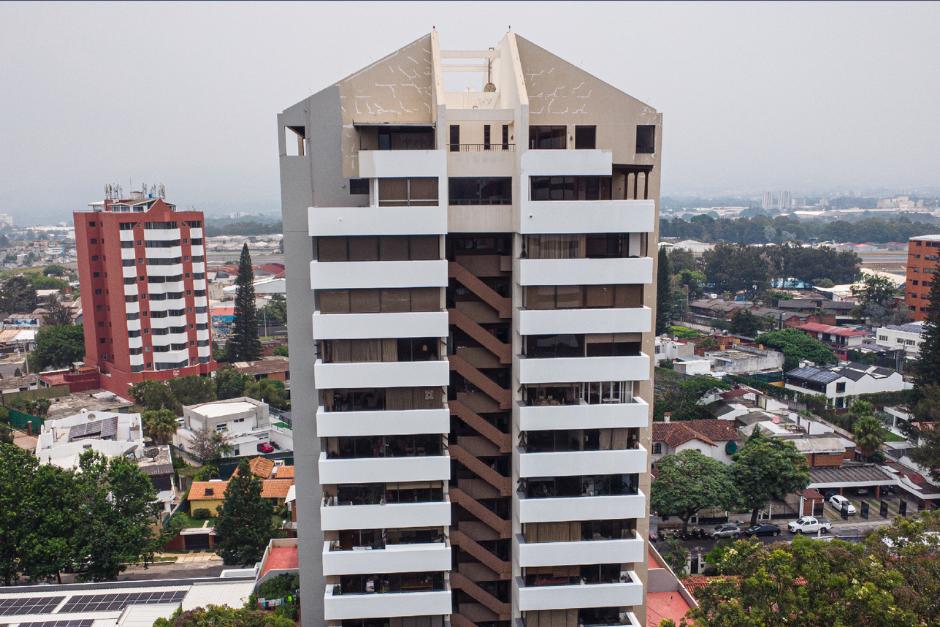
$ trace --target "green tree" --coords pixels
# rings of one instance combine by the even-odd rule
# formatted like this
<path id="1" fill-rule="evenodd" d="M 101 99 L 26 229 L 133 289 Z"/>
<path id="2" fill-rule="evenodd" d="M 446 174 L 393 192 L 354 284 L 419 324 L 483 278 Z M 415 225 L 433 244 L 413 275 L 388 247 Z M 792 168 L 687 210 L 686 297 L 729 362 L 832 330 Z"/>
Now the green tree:
<path id="1" fill-rule="evenodd" d="M 239 609 L 221 606 L 210 605 L 206 608 L 200 608 L 184 611 L 179 607 L 170 619 L 160 618 L 155 621 L 153 627 L 294 627 L 295 622 L 289 618 L 270 612 L 260 610 L 243 608 Z"/>
<path id="2" fill-rule="evenodd" d="M 689 519 L 702 509 L 719 506 L 729 509 L 736 503 L 736 490 L 727 466 L 721 462 L 706 456 L 697 450 L 691 449 L 675 454 L 665 455 L 656 464 L 657 474 L 652 483 L 651 500 L 651 508 L 660 515 L 675 515 L 681 520 L 683 533 L 687 532 Z"/>
<path id="3" fill-rule="evenodd" d="M 58 264 L 51 264 L 46 266 L 43 270 L 43 274 L 47 276 L 61 277 L 65 277 L 69 274 L 67 269 L 63 266 Z"/>
<path id="4" fill-rule="evenodd" d="M 763 508 L 773 499 L 781 500 L 789 495 L 806 488 L 810 481 L 810 474 L 805 456 L 798 451 L 791 442 L 761 435 L 759 429 L 755 429 L 751 436 L 734 456 L 731 468 L 731 474 L 742 504 L 751 510 L 751 524 L 756 524 L 759 512 Z"/>
<path id="5" fill-rule="evenodd" d="M 57 295 L 51 295 L 48 299 L 44 307 L 46 310 L 43 321 L 43 325 L 53 326 L 72 325 L 71 313 L 62 303 L 60 299 Z"/>
<path id="6" fill-rule="evenodd" d="M 75 530 L 85 523 L 80 514 L 82 504 L 75 471 L 65 470 L 52 465 L 42 465 L 37 468 L 31 479 L 32 488 L 28 498 L 23 504 L 30 516 L 30 523 L 25 531 L 21 549 L 23 565 L 23 573 L 33 581 L 45 581 L 54 579 L 61 584 L 61 572 L 74 568 L 78 556 L 74 542 Z"/>
<path id="7" fill-rule="evenodd" d="M 735 311 L 731 318 L 729 330 L 735 334 L 751 338 L 756 337 L 761 328 L 761 321 L 748 309 L 741 308 Z"/>
<path id="8" fill-rule="evenodd" d="M 784 370 L 789 370 L 798 367 L 800 360 L 808 360 L 818 365 L 834 364 L 837 360 L 835 354 L 828 346 L 804 333 L 795 329 L 782 329 L 761 334 L 757 338 L 758 343 L 780 351 L 785 355 Z"/>
<path id="9" fill-rule="evenodd" d="M 246 242 L 242 249 L 236 281 L 236 292 L 232 333 L 226 346 L 229 361 L 250 361 L 258 359 L 261 353 L 260 341 L 258 335 L 257 315 L 253 282 L 254 278 L 249 250 Z"/>
<path id="10" fill-rule="evenodd" d="M 285 357 L 289 357 L 289 352 L 288 345 L 284 344 L 276 346 L 272 351 L 273 356 Z"/>
<path id="11" fill-rule="evenodd" d="M 37 300 L 36 289 L 26 277 L 22 276 L 15 276 L 6 280 L 0 289 L 0 309 L 9 313 L 31 313 L 37 306 Z"/>
<path id="12" fill-rule="evenodd" d="M 244 391 L 245 396 L 268 403 L 269 405 L 278 409 L 286 410 L 290 409 L 290 397 L 282 381 L 269 379 L 261 379 L 261 380 L 249 382 Z"/>
<path id="13" fill-rule="evenodd" d="M 231 366 L 223 366 L 216 371 L 215 376 L 216 397 L 219 399 L 229 399 L 244 396 L 245 387 L 251 382 L 251 377 L 241 373 Z"/>
<path id="14" fill-rule="evenodd" d="M 679 284 L 688 289 L 688 297 L 692 299 L 700 297 L 704 291 L 704 288 L 707 281 L 706 275 L 702 271 L 684 269 L 679 271 L 676 277 Z"/>
<path id="15" fill-rule="evenodd" d="M 14 438 L 13 431 L 9 424 L 0 421 L 0 443 L 13 444 Z"/>
<path id="16" fill-rule="evenodd" d="M 58 326 L 41 326 L 36 333 L 36 349 L 29 355 L 31 371 L 38 372 L 44 369 L 69 367 L 74 363 L 83 359 L 85 354 L 83 327 L 76 325 L 62 325 Z"/>
<path id="17" fill-rule="evenodd" d="M 81 505 L 79 512 L 82 522 L 75 530 L 74 541 L 80 558 L 78 577 L 79 581 L 96 581 L 113 580 L 131 563 L 151 561 L 158 537 L 153 528 L 157 520 L 156 492 L 149 477 L 138 468 L 136 462 L 124 457 L 106 458 L 94 451 L 87 451 L 80 456 L 77 480 Z"/>
<path id="18" fill-rule="evenodd" d="M 934 272 L 931 277 L 929 300 L 925 317 L 919 356 L 914 368 L 914 375 L 915 389 L 921 390 L 926 387 L 940 384 L 940 273 Z M 918 419 L 922 419 L 919 415 Z"/>
<path id="19" fill-rule="evenodd" d="M 665 542 L 665 546 L 660 547 L 661 554 L 663 558 L 675 574 L 679 577 L 683 577 L 687 574 L 690 552 L 681 542 L 674 538 L 668 538 Z"/>
<path id="20" fill-rule="evenodd" d="M 752 298 L 765 290 L 768 284 L 768 269 L 759 249 L 741 244 L 727 244 L 723 243 L 704 253 L 703 258 L 704 271 L 709 281 L 717 291 L 735 293 L 742 292 Z"/>
<path id="21" fill-rule="evenodd" d="M 198 404 L 212 401 L 216 399 L 216 390 L 214 381 L 210 378 L 197 375 L 182 377 L 169 380 L 169 387 L 174 397 L 179 404 L 184 406 Z"/>
<path id="22" fill-rule="evenodd" d="M 671 291 L 671 274 L 669 268 L 669 259 L 665 248 L 660 247 L 658 255 L 657 286 L 657 297 L 656 334 L 658 335 L 666 333 L 671 323 L 672 296 Z"/>
<path id="23" fill-rule="evenodd" d="M 159 409 L 155 410 L 145 410 L 141 415 L 143 424 L 144 434 L 150 438 L 154 443 L 162 445 L 172 443 L 173 437 L 176 433 L 178 426 L 176 413 L 169 409 Z"/>
<path id="24" fill-rule="evenodd" d="M 264 308 L 264 311 L 269 323 L 283 325 L 287 323 L 287 304 L 286 297 L 282 294 L 274 294 Z"/>
<path id="25" fill-rule="evenodd" d="M 895 570 L 867 557 L 865 547 L 840 541 L 824 542 L 798 537 L 791 544 L 779 543 L 765 545 L 756 540 L 739 541 L 719 551 L 721 555 L 715 560 L 721 577 L 713 577 L 695 596 L 700 605 L 687 615 L 700 627 L 765 627 L 781 625 L 829 626 L 863 625 L 882 627 L 911 627 L 922 624 L 914 612 L 899 603 L 894 593 L 903 582 L 903 577 Z"/>
<path id="26" fill-rule="evenodd" d="M 857 317 L 865 319 L 875 326 L 880 326 L 891 323 L 902 323 L 909 319 L 906 310 L 899 309 L 897 298 L 899 291 L 894 282 L 889 278 L 876 275 L 865 275 L 860 286 L 852 288 L 852 294 L 856 297 L 858 304 L 854 312 Z"/>
<path id="27" fill-rule="evenodd" d="M 193 437 L 190 446 L 190 452 L 204 462 L 211 462 L 220 458 L 229 453 L 232 449 L 229 437 L 225 434 L 205 427 L 193 431 Z"/>
<path id="28" fill-rule="evenodd" d="M 162 381 L 148 380 L 131 385 L 130 389 L 130 393 L 137 404 L 149 410 L 169 409 L 178 415 L 181 410 L 180 404 L 167 384 Z"/>
<path id="29" fill-rule="evenodd" d="M 0 575 L 5 586 L 13 585 L 17 581 L 19 573 L 22 569 L 22 560 L 20 549 L 23 545 L 24 536 L 28 531 L 32 521 L 29 511 L 24 505 L 30 498 L 33 485 L 32 478 L 38 465 L 37 460 L 26 451 L 11 444 L 0 443 Z"/>
<path id="30" fill-rule="evenodd" d="M 253 564 L 261 558 L 268 543 L 275 531 L 272 520 L 273 510 L 271 503 L 261 497 L 262 483 L 260 479 L 251 473 L 247 460 L 242 459 L 237 472 L 229 481 L 222 507 L 219 512 L 216 528 L 219 553 L 226 564 L 248 565 Z"/>
<path id="31" fill-rule="evenodd" d="M 677 274 L 686 271 L 698 271 L 698 263 L 693 253 L 689 249 L 673 248 L 668 253 L 669 266 L 672 272 Z"/>
<path id="32" fill-rule="evenodd" d="M 863 415 L 856 420 L 853 427 L 854 440 L 859 451 L 865 459 L 870 459 L 881 447 L 885 440 L 885 430 L 882 424 L 877 418 L 872 415 Z"/>

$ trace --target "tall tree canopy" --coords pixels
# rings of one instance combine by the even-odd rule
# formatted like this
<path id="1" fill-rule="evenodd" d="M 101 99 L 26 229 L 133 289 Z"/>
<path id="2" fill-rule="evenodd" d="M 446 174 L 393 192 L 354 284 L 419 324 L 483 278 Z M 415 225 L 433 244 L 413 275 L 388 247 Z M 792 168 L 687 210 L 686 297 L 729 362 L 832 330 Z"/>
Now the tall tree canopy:
<path id="1" fill-rule="evenodd" d="M 37 306 L 37 300 L 36 289 L 27 277 L 20 276 L 15 276 L 6 280 L 0 288 L 0 309 L 8 313 L 31 313 Z"/>
<path id="2" fill-rule="evenodd" d="M 796 329 L 783 329 L 758 335 L 757 342 L 782 352 L 785 358 L 783 369 L 788 370 L 798 367 L 800 360 L 808 360 L 818 365 L 827 365 L 836 363 L 837 359 L 832 350 L 823 343 Z"/>
<path id="3" fill-rule="evenodd" d="M 191 405 L 208 402 L 216 400 L 216 391 L 214 381 L 210 378 L 197 375 L 182 377 L 169 380 L 169 386 L 172 393 L 177 402 L 181 405 Z"/>
<path id="4" fill-rule="evenodd" d="M 756 524 L 759 512 L 773 499 L 781 500 L 787 496 L 804 489 L 809 485 L 810 475 L 806 457 L 797 450 L 791 442 L 762 435 L 756 428 L 751 436 L 734 456 L 731 468 L 731 475 L 742 502 L 751 512 L 751 524 Z"/>
<path id="5" fill-rule="evenodd" d="M 739 244 L 722 244 L 717 245 L 714 249 L 705 252 L 703 256 L 704 271 L 710 284 L 719 292 L 744 293 L 749 297 L 753 297 L 765 290 L 768 284 L 768 267 L 759 249 Z"/>
<path id="6" fill-rule="evenodd" d="M 243 396 L 245 388 L 251 381 L 251 377 L 242 374 L 234 368 L 230 366 L 223 366 L 218 369 L 215 374 L 216 397 L 219 399 L 228 399 Z"/>
<path id="7" fill-rule="evenodd" d="M 84 333 L 82 326 L 68 324 L 56 326 L 41 326 L 36 333 L 36 348 L 29 356 L 31 370 L 38 371 L 49 368 L 63 368 L 83 359 L 85 354 Z"/>
<path id="8" fill-rule="evenodd" d="M 655 331 L 657 335 L 665 333 L 668 329 L 671 323 L 672 296 L 671 291 L 671 275 L 668 256 L 665 248 L 660 247 L 658 255 L 656 327 Z"/>
<path id="9" fill-rule="evenodd" d="M 51 326 L 70 325 L 72 322 L 71 314 L 67 308 L 63 305 L 59 297 L 53 294 L 48 299 L 44 307 L 46 311 L 42 324 Z"/>
<path id="10" fill-rule="evenodd" d="M 243 459 L 238 467 L 237 473 L 229 481 L 223 504 L 220 510 L 216 527 L 218 538 L 219 552 L 226 564 L 252 565 L 261 558 L 268 543 L 274 532 L 272 516 L 273 510 L 271 503 L 261 497 L 262 484 L 260 479 L 251 472 L 247 460 Z"/>
<path id="11" fill-rule="evenodd" d="M 865 319 L 875 326 L 880 326 L 891 323 L 902 323 L 910 319 L 907 311 L 898 306 L 899 302 L 897 298 L 900 294 L 897 286 L 892 280 L 886 277 L 875 275 L 867 275 L 863 278 L 860 286 L 852 288 L 852 292 L 858 303 L 854 313 L 857 317 Z"/>
<path id="12" fill-rule="evenodd" d="M 226 346 L 227 354 L 229 361 L 250 361 L 258 359 L 261 353 L 260 341 L 258 335 L 257 313 L 253 283 L 254 279 L 250 253 L 246 242 L 242 249 L 236 281 L 236 293 L 234 311 L 234 319 L 231 335 Z"/>
<path id="13" fill-rule="evenodd" d="M 660 516 L 669 515 L 676 515 L 683 522 L 683 532 L 687 531 L 689 519 L 701 510 L 710 507 L 720 506 L 730 509 L 737 502 L 736 490 L 727 466 L 721 462 L 706 456 L 697 450 L 691 449 L 662 457 L 656 464 L 657 474 L 652 483 L 651 506 Z"/>
<path id="14" fill-rule="evenodd" d="M 145 410 L 141 415 L 143 426 L 144 434 L 148 437 L 156 444 L 171 444 L 176 433 L 178 426 L 176 413 L 169 409 L 158 409 L 156 410 Z"/>

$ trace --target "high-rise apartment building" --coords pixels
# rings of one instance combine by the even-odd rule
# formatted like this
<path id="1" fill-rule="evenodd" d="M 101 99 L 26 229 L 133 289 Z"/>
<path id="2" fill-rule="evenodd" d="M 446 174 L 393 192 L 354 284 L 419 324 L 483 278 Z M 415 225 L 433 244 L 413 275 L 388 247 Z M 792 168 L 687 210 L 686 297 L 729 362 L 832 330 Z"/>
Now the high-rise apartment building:
<path id="1" fill-rule="evenodd" d="M 125 199 L 112 192 L 103 200 L 90 204 L 90 210 L 74 212 L 76 245 L 84 322 L 85 364 L 99 369 L 101 387 L 126 397 L 131 384 L 146 380 L 162 380 L 181 376 L 210 373 L 216 366 L 212 360 L 205 261 L 203 214 L 197 211 L 179 211 L 156 193 L 135 192 Z"/>
<path id="2" fill-rule="evenodd" d="M 909 239 L 906 269 L 906 279 L 904 287 L 904 302 L 913 320 L 920 321 L 925 320 L 929 301 L 930 287 L 934 273 L 940 265 L 940 234 L 913 237 Z"/>
<path id="3" fill-rule="evenodd" d="M 433 32 L 285 110 L 278 117 L 287 278 L 303 620 L 305 625 L 394 626 L 427 625 L 644 625 L 648 517 L 652 331 L 662 117 L 656 110 L 511 32 L 494 49 L 442 51 Z M 477 73 L 477 90 L 445 91 L 446 73 Z"/>

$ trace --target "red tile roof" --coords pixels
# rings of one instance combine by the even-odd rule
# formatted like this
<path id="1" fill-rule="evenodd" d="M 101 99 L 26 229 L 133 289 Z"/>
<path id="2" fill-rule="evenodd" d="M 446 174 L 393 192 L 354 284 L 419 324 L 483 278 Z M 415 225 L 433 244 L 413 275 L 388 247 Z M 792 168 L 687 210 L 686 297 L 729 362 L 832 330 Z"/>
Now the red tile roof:
<path id="1" fill-rule="evenodd" d="M 262 482 L 262 490 L 261 494 L 262 498 L 277 499 L 286 499 L 289 489 L 294 483 L 293 479 L 267 479 Z"/>
<path id="2" fill-rule="evenodd" d="M 219 500 L 223 499 L 228 485 L 228 481 L 194 481 L 189 489 L 188 501 L 213 500 Z"/>
<path id="3" fill-rule="evenodd" d="M 659 627 L 662 621 L 670 618 L 677 626 L 691 608 L 689 604 L 679 591 L 670 591 L 666 592 L 646 592 L 647 614 L 647 627 Z"/>
<path id="4" fill-rule="evenodd" d="M 251 472 L 256 476 L 263 479 L 270 479 L 275 466 L 274 460 L 259 456 L 250 460 L 248 465 Z"/>
<path id="5" fill-rule="evenodd" d="M 299 565 L 298 556 L 298 550 L 296 545 L 285 547 L 271 547 L 267 557 L 258 576 L 258 580 L 271 570 L 297 570 Z"/>
<path id="6" fill-rule="evenodd" d="M 845 337 L 864 336 L 868 334 L 864 330 L 854 329 L 846 327 L 842 327 L 812 322 L 807 322 L 795 328 L 816 333 L 825 333 L 837 336 Z"/>
<path id="7" fill-rule="evenodd" d="M 652 441 L 657 442 L 665 442 L 670 448 L 674 448 L 689 441 L 696 439 L 715 446 L 717 442 L 737 441 L 740 437 L 735 427 L 734 421 L 714 419 L 700 419 L 687 421 L 661 422 L 654 422 Z"/>

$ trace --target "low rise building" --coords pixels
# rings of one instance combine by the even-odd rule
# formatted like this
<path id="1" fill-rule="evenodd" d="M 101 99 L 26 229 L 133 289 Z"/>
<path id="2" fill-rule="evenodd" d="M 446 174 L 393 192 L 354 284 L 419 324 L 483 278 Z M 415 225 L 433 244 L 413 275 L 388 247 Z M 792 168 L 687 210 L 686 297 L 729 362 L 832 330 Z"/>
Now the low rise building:
<path id="1" fill-rule="evenodd" d="M 663 361 L 691 357 L 694 355 L 695 346 L 691 342 L 667 336 L 658 336 L 655 338 L 654 359 L 655 365 L 659 366 Z"/>
<path id="2" fill-rule="evenodd" d="M 784 361 L 784 355 L 779 351 L 739 345 L 733 349 L 721 351 L 706 352 L 705 357 L 711 361 L 711 368 L 713 372 L 717 372 L 746 375 L 778 371 L 782 369 Z"/>
<path id="3" fill-rule="evenodd" d="M 224 434 L 231 448 L 229 456 L 242 456 L 254 454 L 269 446 L 274 449 L 293 450 L 292 432 L 272 422 L 268 405 L 261 401 L 246 397 L 242 397 L 183 407 L 183 427 L 177 431 L 177 439 L 180 446 L 186 450 L 191 451 L 196 434 L 203 430 Z"/>
<path id="4" fill-rule="evenodd" d="M 785 374 L 785 388 L 805 394 L 826 396 L 828 406 L 839 408 L 848 407 L 855 398 L 862 394 L 899 391 L 911 387 L 897 371 L 888 368 L 851 362 L 844 365 L 829 367 L 806 366 L 794 369 Z"/>
<path id="5" fill-rule="evenodd" d="M 240 373 L 251 377 L 256 380 L 268 379 L 281 381 L 286 383 L 289 379 L 289 360 L 284 357 L 269 357 L 258 360 L 246 362 L 234 362 L 233 367 Z"/>
<path id="6" fill-rule="evenodd" d="M 140 413 L 82 412 L 71 416 L 45 421 L 37 442 L 36 455 L 41 463 L 54 465 L 64 468 L 74 468 L 78 466 L 80 455 L 88 450 L 94 450 L 107 457 L 128 456 L 138 457 L 144 446 L 143 433 Z"/>
<path id="7" fill-rule="evenodd" d="M 737 450 L 741 437 L 733 421 L 714 419 L 699 419 L 686 421 L 654 422 L 652 430 L 652 458 L 653 465 L 665 455 L 678 453 L 685 450 L 694 449 L 711 458 L 727 464 L 731 464 L 731 457 Z"/>
<path id="8" fill-rule="evenodd" d="M 898 325 L 887 325 L 878 328 L 876 332 L 875 343 L 889 349 L 900 349 L 904 351 L 906 357 L 910 359 L 918 359 L 920 352 L 920 348 L 923 342 L 924 323 L 920 321 Z"/>
<path id="9" fill-rule="evenodd" d="M 841 359 L 846 359 L 849 350 L 860 348 L 869 333 L 862 329 L 829 325 L 809 322 L 794 328 L 828 345 L 837 355 Z"/>
<path id="10" fill-rule="evenodd" d="M 676 359 L 673 363 L 673 367 L 676 371 L 686 375 L 711 375 L 711 362 L 709 359 L 692 356 L 693 357 L 685 357 Z"/>

